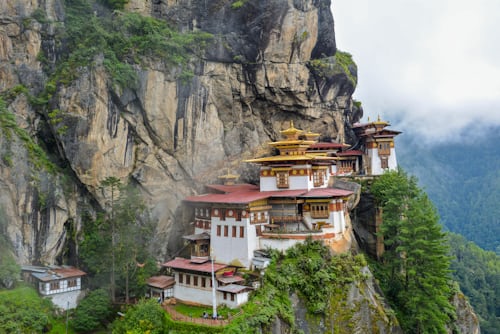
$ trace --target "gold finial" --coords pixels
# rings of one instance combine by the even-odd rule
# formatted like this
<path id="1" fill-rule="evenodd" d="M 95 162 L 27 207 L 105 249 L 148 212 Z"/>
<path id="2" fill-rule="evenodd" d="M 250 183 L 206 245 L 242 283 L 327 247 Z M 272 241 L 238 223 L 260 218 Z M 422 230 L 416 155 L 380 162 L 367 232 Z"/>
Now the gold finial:
<path id="1" fill-rule="evenodd" d="M 381 122 L 380 115 L 381 114 L 378 114 L 378 118 L 377 121 L 380 122 Z"/>
<path id="2" fill-rule="evenodd" d="M 290 123 L 290 128 L 294 128 L 293 120 L 291 120 Z"/>

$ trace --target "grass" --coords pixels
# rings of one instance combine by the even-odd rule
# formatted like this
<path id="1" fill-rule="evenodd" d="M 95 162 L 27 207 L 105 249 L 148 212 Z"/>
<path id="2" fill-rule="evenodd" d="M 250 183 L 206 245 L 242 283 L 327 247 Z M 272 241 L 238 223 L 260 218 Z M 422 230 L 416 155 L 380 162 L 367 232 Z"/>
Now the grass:
<path id="1" fill-rule="evenodd" d="M 174 305 L 174 309 L 178 312 L 185 315 L 195 317 L 202 317 L 204 312 L 210 315 L 213 311 L 211 306 L 200 306 L 190 305 L 179 303 Z M 217 314 L 227 319 L 229 314 L 233 315 L 235 314 L 240 310 L 236 309 L 231 309 L 225 306 L 217 307 Z"/>

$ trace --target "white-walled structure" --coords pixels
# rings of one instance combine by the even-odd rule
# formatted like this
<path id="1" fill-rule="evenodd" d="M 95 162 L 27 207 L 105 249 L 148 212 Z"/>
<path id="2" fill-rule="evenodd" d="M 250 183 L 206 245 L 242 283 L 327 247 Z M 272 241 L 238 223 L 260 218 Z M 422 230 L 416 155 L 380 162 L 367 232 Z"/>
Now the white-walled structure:
<path id="1" fill-rule="evenodd" d="M 363 153 L 363 161 L 364 173 L 367 175 L 379 175 L 383 174 L 385 170 L 393 170 L 397 169 L 397 163 L 394 138 L 402 132 L 387 129 L 386 127 L 390 125 L 388 122 L 380 120 L 380 117 L 377 121 L 365 123 L 358 123 L 354 124 L 353 129 L 359 139 L 360 147 Z"/>
<path id="2" fill-rule="evenodd" d="M 35 284 L 39 293 L 43 296 L 50 298 L 55 305 L 63 309 L 71 309 L 76 307 L 80 297 L 82 286 L 82 278 L 86 273 L 73 267 L 67 266 L 52 266 L 48 267 L 28 266 L 22 266 L 23 276 L 26 280 Z"/>
<path id="3" fill-rule="evenodd" d="M 252 288 L 237 284 L 245 280 L 236 273 L 237 268 L 216 262 L 212 263 L 208 258 L 204 259 L 199 258 L 191 259 L 177 258 L 162 265 L 171 270 L 176 283 L 173 290 L 173 296 L 180 301 L 196 304 L 205 305 L 212 305 L 213 299 L 213 290 L 216 290 L 216 305 L 226 305 L 232 308 L 237 307 L 248 300 L 248 293 Z M 215 281 L 211 280 L 213 275 Z"/>
<path id="4" fill-rule="evenodd" d="M 194 218 L 194 234 L 184 237 L 191 245 L 191 259 L 177 258 L 164 264 L 175 276 L 174 296 L 180 300 L 208 305 L 212 303 L 212 283 L 209 256 L 216 258 L 214 273 L 216 277 L 217 303 L 235 307 L 247 301 L 249 288 L 227 279 L 221 280 L 223 273 L 229 266 L 260 270 L 266 267 L 270 261 L 261 255 L 269 248 L 284 251 L 310 238 L 323 241 L 325 245 L 341 252 L 349 248 L 351 241 L 347 202 L 353 192 L 331 187 L 333 177 L 361 174 L 381 174 L 385 168 L 397 168 L 393 139 L 399 132 L 385 129 L 388 123 L 379 121 L 366 124 L 358 124 L 353 129 L 359 138 L 356 147 L 332 142 L 317 142 L 320 134 L 301 131 L 290 124 L 289 128 L 281 131 L 284 140 L 268 143 L 280 154 L 247 160 L 246 162 L 259 165 L 259 185 L 238 184 L 234 182 L 238 176 L 229 173 L 220 177 L 225 183 L 208 185 L 206 194 L 186 197 L 184 202 L 192 211 Z"/>

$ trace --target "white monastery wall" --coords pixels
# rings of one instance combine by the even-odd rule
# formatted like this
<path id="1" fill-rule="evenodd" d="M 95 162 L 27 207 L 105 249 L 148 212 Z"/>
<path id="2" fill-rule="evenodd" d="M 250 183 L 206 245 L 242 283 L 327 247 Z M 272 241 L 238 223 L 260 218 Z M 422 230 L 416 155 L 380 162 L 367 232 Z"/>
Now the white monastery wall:
<path id="1" fill-rule="evenodd" d="M 253 252 L 258 246 L 258 241 L 255 229 L 254 227 L 250 225 L 248 217 L 239 221 L 234 218 L 227 218 L 221 221 L 219 217 L 212 217 L 211 240 L 211 247 L 214 253 L 217 262 L 229 264 L 234 260 L 237 260 L 247 267 L 250 266 L 250 263 L 253 256 Z M 236 226 L 236 233 L 233 237 L 233 226 Z M 216 232 L 218 231 L 217 226 L 220 226 L 220 235 Z M 241 238 L 241 228 L 243 228 L 243 235 Z M 227 236 L 226 233 L 226 225 L 227 227 Z"/>

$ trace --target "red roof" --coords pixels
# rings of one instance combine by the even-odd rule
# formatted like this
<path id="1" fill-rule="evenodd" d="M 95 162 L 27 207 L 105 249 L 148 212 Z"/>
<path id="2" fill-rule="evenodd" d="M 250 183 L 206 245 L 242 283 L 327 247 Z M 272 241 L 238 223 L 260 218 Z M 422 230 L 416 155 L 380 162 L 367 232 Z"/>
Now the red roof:
<path id="1" fill-rule="evenodd" d="M 168 287 L 173 286 L 175 283 L 175 278 L 170 276 L 160 275 L 161 276 L 156 276 L 150 277 L 147 281 L 147 285 L 157 288 L 164 289 Z"/>
<path id="2" fill-rule="evenodd" d="M 351 191 L 341 189 L 331 188 L 319 188 L 317 189 L 313 189 L 308 192 L 300 197 L 310 197 L 308 198 L 315 197 L 344 197 L 353 194 L 353 192 Z"/>
<path id="3" fill-rule="evenodd" d="M 195 196 L 187 196 L 184 200 L 189 202 L 208 203 L 219 203 L 242 204 L 246 204 L 251 202 L 269 197 L 266 193 L 255 190 L 249 190 L 247 191 L 240 191 L 232 193 L 220 194 L 207 194 Z"/>
<path id="4" fill-rule="evenodd" d="M 363 155 L 363 152 L 358 150 L 346 150 L 348 151 L 338 152 L 336 153 L 338 157 L 339 156 L 359 156 Z"/>
<path id="5" fill-rule="evenodd" d="M 190 259 L 180 258 L 179 257 L 163 264 L 162 266 L 167 267 L 171 267 L 169 268 L 176 269 L 194 271 L 206 273 L 212 273 L 212 265 L 211 260 L 201 264 L 193 263 Z M 213 266 L 215 272 L 216 272 L 229 266 L 224 264 L 218 263 L 214 263 Z"/>
<path id="6" fill-rule="evenodd" d="M 241 184 L 227 185 L 214 184 L 210 185 L 206 185 L 207 188 L 215 190 L 221 192 L 226 193 L 230 193 L 247 190 L 257 190 L 260 188 L 256 185 L 250 184 Z"/>
<path id="7" fill-rule="evenodd" d="M 258 200 L 273 197 L 322 197 L 318 194 L 324 193 L 323 197 L 342 196 L 346 196 L 352 194 L 352 192 L 344 193 L 348 191 L 338 189 L 326 188 L 322 188 L 320 189 L 314 189 L 308 192 L 307 189 L 273 191 L 256 191 L 252 190 L 223 194 L 207 194 L 195 196 L 189 196 L 184 200 L 187 201 L 197 203 L 214 203 L 237 204 L 246 204 Z"/>

